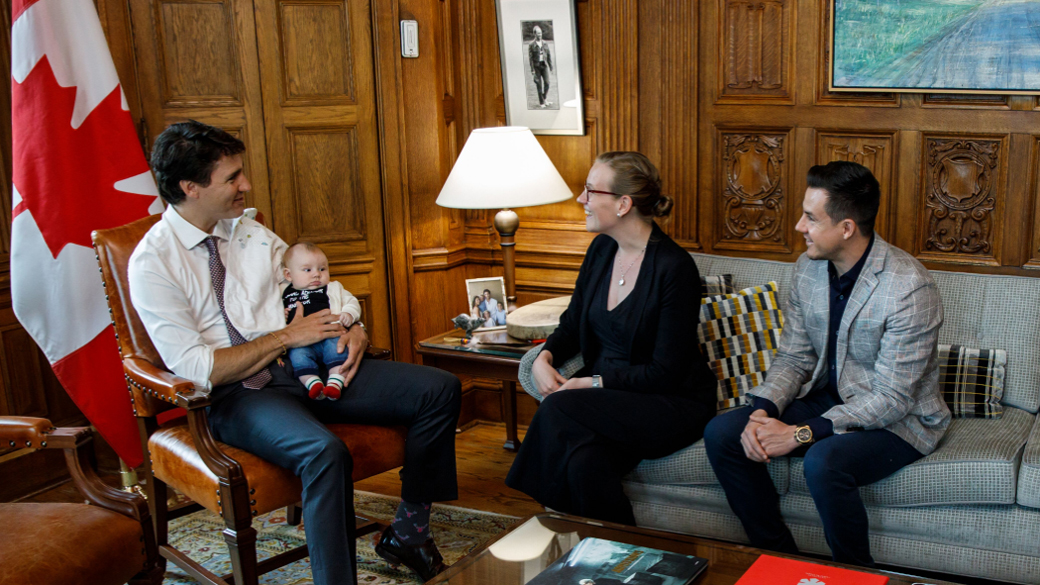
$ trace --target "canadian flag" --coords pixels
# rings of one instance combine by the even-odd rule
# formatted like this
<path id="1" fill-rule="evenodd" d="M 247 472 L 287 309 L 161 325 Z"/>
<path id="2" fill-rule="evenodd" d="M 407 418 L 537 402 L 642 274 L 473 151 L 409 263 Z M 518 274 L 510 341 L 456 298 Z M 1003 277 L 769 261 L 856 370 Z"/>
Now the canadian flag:
<path id="1" fill-rule="evenodd" d="M 93 0 L 13 0 L 12 67 L 13 204 L 11 246 L 11 285 L 14 311 L 22 324 L 42 349 L 67 393 L 127 465 L 136 466 L 142 462 L 139 440 L 90 235 L 92 230 L 119 226 L 163 209 L 138 140 Z"/>

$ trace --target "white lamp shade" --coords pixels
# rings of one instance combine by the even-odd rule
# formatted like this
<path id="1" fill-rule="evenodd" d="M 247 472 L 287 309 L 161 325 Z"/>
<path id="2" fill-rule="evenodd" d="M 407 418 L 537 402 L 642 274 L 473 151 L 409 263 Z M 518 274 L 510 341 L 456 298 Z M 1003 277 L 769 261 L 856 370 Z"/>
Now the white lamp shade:
<path id="1" fill-rule="evenodd" d="M 436 201 L 438 206 L 462 209 L 500 209 L 533 206 L 559 202 L 574 198 L 573 194 L 530 130 L 524 127 L 477 128 L 471 133 Z"/>

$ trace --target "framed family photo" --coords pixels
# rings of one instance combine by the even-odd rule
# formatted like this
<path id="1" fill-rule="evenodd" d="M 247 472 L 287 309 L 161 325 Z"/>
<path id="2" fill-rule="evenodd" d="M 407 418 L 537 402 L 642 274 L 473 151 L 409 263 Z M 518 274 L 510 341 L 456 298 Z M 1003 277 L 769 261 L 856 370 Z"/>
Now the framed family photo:
<path id="1" fill-rule="evenodd" d="M 505 328 L 507 311 L 504 277 L 487 277 L 489 278 L 467 279 L 466 283 L 468 311 L 471 317 L 483 319 L 484 324 L 475 331 L 485 331 Z"/>
<path id="2" fill-rule="evenodd" d="M 1040 45 L 1037 41 L 1036 25 L 1023 24 L 1040 22 L 1040 1 L 940 0 L 829 0 L 830 8 L 831 55 L 829 77 L 831 91 L 932 92 L 982 94 L 1040 94 Z"/>
<path id="3" fill-rule="evenodd" d="M 584 118 L 575 11 L 573 0 L 496 0 L 507 125 L 528 127 L 534 134 L 567 135 L 585 135 Z"/>

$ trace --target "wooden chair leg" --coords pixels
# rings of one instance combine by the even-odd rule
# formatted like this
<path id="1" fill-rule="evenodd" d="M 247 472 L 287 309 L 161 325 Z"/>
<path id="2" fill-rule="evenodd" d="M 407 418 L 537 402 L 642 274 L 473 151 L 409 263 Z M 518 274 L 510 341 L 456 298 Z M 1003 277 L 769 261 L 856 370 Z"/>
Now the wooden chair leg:
<path id="1" fill-rule="evenodd" d="M 286 507 L 286 519 L 287 525 L 293 526 L 297 526 L 300 524 L 302 516 L 302 507 L 300 503 L 297 503 Z"/>
<path id="2" fill-rule="evenodd" d="M 224 538 L 227 544 L 232 568 L 232 576 L 227 582 L 241 585 L 258 585 L 256 541 L 257 531 L 250 526 L 237 530 L 229 525 L 224 532 Z"/>

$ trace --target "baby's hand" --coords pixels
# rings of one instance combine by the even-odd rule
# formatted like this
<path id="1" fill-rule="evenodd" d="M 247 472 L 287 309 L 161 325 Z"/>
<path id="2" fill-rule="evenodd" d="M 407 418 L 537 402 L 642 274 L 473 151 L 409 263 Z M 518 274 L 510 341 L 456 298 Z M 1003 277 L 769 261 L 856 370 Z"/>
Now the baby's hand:
<path id="1" fill-rule="evenodd" d="M 353 316 L 350 314 L 345 312 L 339 315 L 339 320 L 340 322 L 345 328 L 349 328 L 353 324 L 354 320 Z"/>

